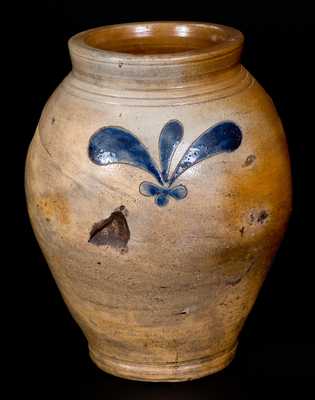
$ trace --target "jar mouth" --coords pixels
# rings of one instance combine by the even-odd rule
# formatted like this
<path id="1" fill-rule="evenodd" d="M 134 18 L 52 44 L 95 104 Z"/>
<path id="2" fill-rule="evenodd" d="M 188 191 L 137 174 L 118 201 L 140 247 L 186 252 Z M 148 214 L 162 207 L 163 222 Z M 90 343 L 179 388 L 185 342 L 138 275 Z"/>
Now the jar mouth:
<path id="1" fill-rule="evenodd" d="M 118 60 L 139 63 L 143 62 L 158 63 L 169 59 L 169 62 L 208 58 L 223 56 L 242 47 L 243 41 L 243 34 L 234 28 L 216 24 L 195 22 L 174 22 L 143 22 L 104 26 L 79 33 L 71 38 L 69 42 L 70 51 L 86 57 L 93 58 L 109 62 Z"/>
<path id="2" fill-rule="evenodd" d="M 205 84 L 202 82 L 214 82 L 223 78 L 225 72 L 229 71 L 237 75 L 240 68 L 240 57 L 243 41 L 243 34 L 233 28 L 216 24 L 193 22 L 165 22 L 144 22 L 105 26 L 82 32 L 72 37 L 69 42 L 69 47 L 72 64 L 72 71 L 71 75 L 82 88 L 83 83 L 94 88 L 111 88 L 117 91 L 121 90 L 142 91 L 161 91 L 172 88 L 181 88 Z"/>

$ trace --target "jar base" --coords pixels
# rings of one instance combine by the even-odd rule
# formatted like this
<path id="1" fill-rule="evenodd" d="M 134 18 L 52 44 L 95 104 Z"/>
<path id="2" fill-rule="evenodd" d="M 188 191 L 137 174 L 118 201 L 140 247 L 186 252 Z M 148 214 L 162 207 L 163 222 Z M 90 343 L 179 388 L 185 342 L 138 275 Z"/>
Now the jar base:
<path id="1" fill-rule="evenodd" d="M 90 348 L 90 356 L 93 362 L 103 371 L 119 377 L 131 380 L 158 382 L 177 382 L 197 379 L 218 372 L 228 366 L 235 356 L 237 346 L 237 342 L 233 347 L 227 350 L 213 356 L 206 357 L 196 360 L 181 362 L 176 362 L 162 364 L 138 363 L 134 363 L 103 356 L 99 353 L 95 352 Z"/>

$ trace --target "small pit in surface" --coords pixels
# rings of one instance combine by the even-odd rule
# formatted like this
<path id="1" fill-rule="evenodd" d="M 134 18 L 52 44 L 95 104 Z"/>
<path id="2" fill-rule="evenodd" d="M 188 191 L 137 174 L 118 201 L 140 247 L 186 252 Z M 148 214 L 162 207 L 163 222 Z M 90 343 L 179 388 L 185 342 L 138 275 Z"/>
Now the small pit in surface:
<path id="1" fill-rule="evenodd" d="M 257 224 L 264 224 L 267 220 L 269 217 L 269 213 L 265 210 L 263 209 L 256 213 L 251 213 L 249 216 L 249 223 L 250 225 Z"/>
<path id="2" fill-rule="evenodd" d="M 251 165 L 255 162 L 256 158 L 257 157 L 253 154 L 252 154 L 248 156 L 242 166 L 245 167 L 247 167 Z"/>

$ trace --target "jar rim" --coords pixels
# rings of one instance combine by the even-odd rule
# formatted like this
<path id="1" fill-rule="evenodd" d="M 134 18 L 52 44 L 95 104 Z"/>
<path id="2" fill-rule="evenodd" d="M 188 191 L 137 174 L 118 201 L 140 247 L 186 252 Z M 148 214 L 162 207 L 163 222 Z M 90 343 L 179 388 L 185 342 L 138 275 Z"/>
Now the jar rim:
<path id="1" fill-rule="evenodd" d="M 221 58 L 235 52 L 238 56 L 243 44 L 244 38 L 243 34 L 235 28 L 217 24 L 201 22 L 177 21 L 156 21 L 152 22 L 135 22 L 103 26 L 78 33 L 69 39 L 70 54 L 98 62 L 109 63 L 146 64 L 153 65 L 179 63 L 184 63 Z"/>

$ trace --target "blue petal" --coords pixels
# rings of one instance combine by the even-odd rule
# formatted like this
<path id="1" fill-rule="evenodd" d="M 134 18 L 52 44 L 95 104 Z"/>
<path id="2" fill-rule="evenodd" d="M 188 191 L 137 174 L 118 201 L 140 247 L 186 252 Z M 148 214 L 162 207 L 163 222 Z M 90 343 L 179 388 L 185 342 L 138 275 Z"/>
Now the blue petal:
<path id="1" fill-rule="evenodd" d="M 242 139 L 242 133 L 239 127 L 234 122 L 225 121 L 214 126 L 205 131 L 202 135 L 197 138 L 195 142 L 190 146 L 177 166 L 170 180 L 170 185 L 185 171 L 197 163 L 209 157 L 225 152 L 231 152 L 235 150 L 240 146 Z"/>
<path id="2" fill-rule="evenodd" d="M 171 120 L 167 123 L 166 123 L 161 132 L 159 140 L 160 162 L 161 163 L 162 177 L 165 183 L 168 181 L 168 176 L 169 170 L 173 155 L 178 145 L 181 141 L 183 136 L 183 126 L 179 121 L 175 120 Z"/>
<path id="3" fill-rule="evenodd" d="M 155 202 L 159 207 L 163 207 L 167 205 L 169 201 L 169 199 L 168 194 L 164 193 L 160 194 L 155 197 Z"/>
<path id="4" fill-rule="evenodd" d="M 155 196 L 159 194 L 164 193 L 164 190 L 156 185 L 145 181 L 140 184 L 139 189 L 140 193 L 145 196 Z"/>
<path id="5" fill-rule="evenodd" d="M 175 199 L 177 200 L 184 199 L 187 195 L 188 192 L 186 187 L 183 185 L 179 185 L 173 188 L 169 189 L 169 195 Z"/>
<path id="6" fill-rule="evenodd" d="M 99 165 L 105 165 L 119 163 L 129 164 L 142 169 L 150 173 L 156 178 L 158 182 L 162 184 L 162 179 L 159 171 L 146 148 L 131 132 L 119 127 L 103 127 L 94 134 L 90 139 L 88 150 L 89 158 L 95 163 Z"/>

